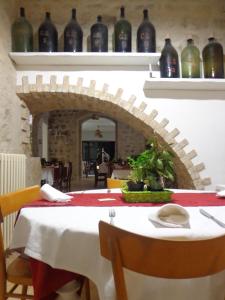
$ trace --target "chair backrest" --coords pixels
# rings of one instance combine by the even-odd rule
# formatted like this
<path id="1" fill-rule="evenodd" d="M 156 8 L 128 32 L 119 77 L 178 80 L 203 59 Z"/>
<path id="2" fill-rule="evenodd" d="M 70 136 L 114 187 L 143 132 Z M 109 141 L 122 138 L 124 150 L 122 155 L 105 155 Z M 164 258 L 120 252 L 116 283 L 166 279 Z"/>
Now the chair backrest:
<path id="1" fill-rule="evenodd" d="M 217 273 L 225 269 L 225 236 L 205 240 L 187 241 L 162 240 L 144 236 L 129 232 L 104 222 L 100 220 L 99 225 L 99 230 L 101 254 L 104 257 L 111 260 L 117 296 L 117 300 L 128 300 L 123 271 L 123 267 L 142 274 L 156 277 L 174 279 L 182 279 L 202 277 Z"/>
<path id="2" fill-rule="evenodd" d="M 102 163 L 98 165 L 97 172 L 100 173 L 104 173 L 108 175 L 109 171 L 109 168 L 108 163 L 104 162 L 102 162 Z"/>
<path id="3" fill-rule="evenodd" d="M 112 188 L 123 188 L 125 184 L 128 181 L 126 180 L 121 179 L 107 178 L 107 188 L 111 189 Z"/>
<path id="4" fill-rule="evenodd" d="M 4 248 L 3 241 L 2 227 L 1 224 L 3 222 L 3 218 L 13 213 L 18 211 L 26 204 L 33 201 L 37 200 L 41 198 L 40 193 L 40 186 L 36 185 L 34 186 L 33 186 L 17 190 L 18 191 L 8 193 L 0 196 L 0 282 L 4 284 L 5 284 L 6 280 L 6 265 Z"/>
<path id="5" fill-rule="evenodd" d="M 14 192 L 11 192 L 0 196 L 0 209 L 2 217 L 4 217 L 14 212 L 19 211 L 20 208 L 27 203 L 28 203 L 41 198 L 40 193 L 40 186 L 38 185 L 34 185 L 36 186 L 31 186 L 26 188 L 20 189 Z"/>

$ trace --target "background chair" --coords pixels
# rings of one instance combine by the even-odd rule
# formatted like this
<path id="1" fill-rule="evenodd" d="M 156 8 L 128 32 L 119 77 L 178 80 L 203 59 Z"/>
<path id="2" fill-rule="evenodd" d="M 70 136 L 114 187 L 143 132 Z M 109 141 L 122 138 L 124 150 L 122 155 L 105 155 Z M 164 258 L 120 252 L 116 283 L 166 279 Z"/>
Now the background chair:
<path id="1" fill-rule="evenodd" d="M 63 172 L 64 166 L 62 162 L 59 162 L 57 167 L 56 165 L 54 168 L 53 179 L 53 187 L 59 190 L 62 190 L 62 184 Z"/>
<path id="2" fill-rule="evenodd" d="M 27 294 L 28 286 L 32 286 L 32 278 L 30 266 L 29 258 L 19 255 L 6 267 L 6 256 L 10 251 L 4 247 L 3 238 L 2 227 L 0 226 L 0 300 L 5 300 L 10 297 L 11 298 L 18 298 L 22 300 L 29 299 L 34 299 L 33 295 Z M 33 186 L 22 189 L 0 196 L 0 225 L 3 222 L 4 218 L 13 213 L 17 212 L 26 204 L 32 202 L 36 200 L 41 199 L 40 187 L 37 185 Z M 81 288 L 84 289 L 85 297 L 86 300 L 91 300 L 89 284 L 89 278 L 84 278 L 84 282 Z M 7 292 L 7 281 L 13 284 L 11 288 Z M 21 293 L 16 289 L 22 286 L 22 291 Z"/>
<path id="3" fill-rule="evenodd" d="M 225 269 L 225 236 L 205 240 L 189 241 L 173 241 L 156 239 L 136 234 L 126 231 L 104 222 L 100 220 L 99 225 L 99 231 L 101 255 L 110 260 L 111 260 L 117 296 L 117 300 L 128 300 L 126 287 L 124 278 L 123 267 L 138 273 L 156 277 L 174 279 L 182 279 L 202 277 L 212 275 Z"/>
<path id="4" fill-rule="evenodd" d="M 95 187 L 97 187 L 99 182 L 103 182 L 103 187 L 106 188 L 107 186 L 107 179 L 109 171 L 108 164 L 106 162 L 102 162 L 100 165 L 96 165 L 95 172 Z"/>
<path id="5" fill-rule="evenodd" d="M 128 180 L 119 179 L 107 178 L 107 187 L 108 189 L 115 188 L 123 188 L 123 187 L 127 181 Z"/>
<path id="6" fill-rule="evenodd" d="M 16 257 L 9 265 L 6 269 L 6 254 L 7 250 L 4 249 L 3 238 L 2 230 L 0 225 L 0 300 L 5 300 L 9 297 L 12 298 L 29 299 L 33 299 L 33 295 L 28 295 L 27 292 L 28 286 L 32 286 L 32 281 L 29 261 L 24 257 L 20 256 Z M 40 199 L 40 186 L 36 185 L 13 192 L 0 196 L 0 223 L 2 223 L 5 217 L 20 210 L 21 207 L 27 203 L 31 202 L 35 200 Z M 22 292 L 21 294 L 15 291 L 18 285 L 22 285 Z M 7 281 L 13 283 L 12 288 L 7 292 Z"/>
<path id="7" fill-rule="evenodd" d="M 62 191 L 66 192 L 70 192 L 71 190 L 71 185 L 72 169 L 72 162 L 68 162 L 67 166 L 65 166 L 63 167 L 62 180 Z"/>

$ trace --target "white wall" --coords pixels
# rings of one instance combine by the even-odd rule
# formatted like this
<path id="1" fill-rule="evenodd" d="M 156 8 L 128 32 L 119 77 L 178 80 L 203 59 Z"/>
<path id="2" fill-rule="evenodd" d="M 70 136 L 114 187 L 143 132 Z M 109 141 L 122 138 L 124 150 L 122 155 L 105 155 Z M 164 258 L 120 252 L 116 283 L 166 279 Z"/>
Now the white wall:
<path id="1" fill-rule="evenodd" d="M 176 137 L 177 141 L 181 141 L 185 138 L 189 141 L 189 145 L 184 149 L 188 152 L 194 149 L 197 151 L 198 156 L 192 161 L 196 163 L 204 162 L 206 169 L 201 173 L 202 177 L 210 177 L 213 183 L 206 189 L 215 189 L 216 184 L 225 183 L 225 165 L 224 161 L 225 151 L 225 128 L 224 124 L 225 116 L 225 101 L 215 100 L 199 100 L 181 99 L 177 100 L 171 99 L 151 99 L 144 96 L 143 88 L 145 80 L 149 78 L 149 73 L 145 71 L 118 71 L 98 71 L 56 72 L 58 71 L 50 72 L 18 71 L 17 83 L 21 85 L 21 77 L 24 75 L 29 75 L 29 83 L 35 83 L 36 75 L 41 73 L 44 77 L 44 82 L 49 83 L 50 75 L 57 75 L 58 83 L 62 83 L 63 75 L 69 75 L 71 84 L 76 84 L 78 77 L 84 78 L 84 86 L 90 86 L 90 80 L 96 80 L 96 88 L 101 90 L 104 83 L 108 84 L 110 93 L 115 94 L 118 88 L 122 88 L 124 91 L 122 98 L 127 101 L 132 94 L 137 95 L 136 107 L 144 100 L 148 105 L 146 112 L 156 109 L 159 113 L 156 119 L 159 121 L 165 118 L 170 121 L 166 128 L 170 131 L 175 128 L 179 128 L 180 134 Z"/>

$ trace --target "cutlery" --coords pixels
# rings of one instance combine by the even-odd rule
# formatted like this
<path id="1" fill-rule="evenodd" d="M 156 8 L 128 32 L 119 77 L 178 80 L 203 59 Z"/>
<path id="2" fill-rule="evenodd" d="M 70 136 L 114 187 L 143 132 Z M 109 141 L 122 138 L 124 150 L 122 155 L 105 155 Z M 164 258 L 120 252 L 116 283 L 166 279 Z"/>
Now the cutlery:
<path id="1" fill-rule="evenodd" d="M 204 210 L 202 209 L 199 210 L 201 214 L 207 217 L 215 222 L 220 226 L 224 228 L 225 228 L 225 223 L 224 223 L 216 218 L 215 217 Z"/>
<path id="2" fill-rule="evenodd" d="M 114 222 L 114 218 L 116 215 L 115 209 L 111 208 L 109 210 L 110 224 L 112 224 L 113 226 Z"/>

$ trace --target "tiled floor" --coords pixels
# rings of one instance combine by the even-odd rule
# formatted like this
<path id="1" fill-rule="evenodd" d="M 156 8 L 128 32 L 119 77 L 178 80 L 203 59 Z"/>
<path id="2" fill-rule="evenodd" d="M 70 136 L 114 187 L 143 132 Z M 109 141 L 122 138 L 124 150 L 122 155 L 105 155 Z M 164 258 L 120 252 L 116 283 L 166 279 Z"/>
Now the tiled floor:
<path id="1" fill-rule="evenodd" d="M 99 300 L 97 289 L 94 283 L 90 281 L 90 288 L 91 296 L 91 300 Z M 16 255 L 12 254 L 7 260 L 7 265 L 14 259 Z M 81 300 L 86 300 L 84 290 L 81 295 L 81 298 L 78 298 Z M 28 291 L 29 294 L 33 295 L 33 289 L 31 286 Z M 8 282 L 7 289 L 8 290 L 10 289 L 12 285 L 9 283 Z M 19 286 L 16 291 L 20 293 L 21 293 L 21 289 Z M 15 298 L 7 298 L 11 300 Z M 65 297 L 65 300 L 72 300 L 70 299 L 66 299 Z M 60 296 L 60 300 L 64 300 L 61 298 Z M 77 300 L 79 299 L 77 298 L 73 300 Z"/>
<path id="2" fill-rule="evenodd" d="M 94 180 L 94 176 L 88 176 L 90 177 L 86 178 L 85 177 L 79 180 L 80 181 L 73 185 L 72 184 L 71 191 L 75 191 L 89 189 L 95 189 Z M 104 186 L 103 182 L 99 182 L 97 187 L 95 188 L 104 188 Z"/>

